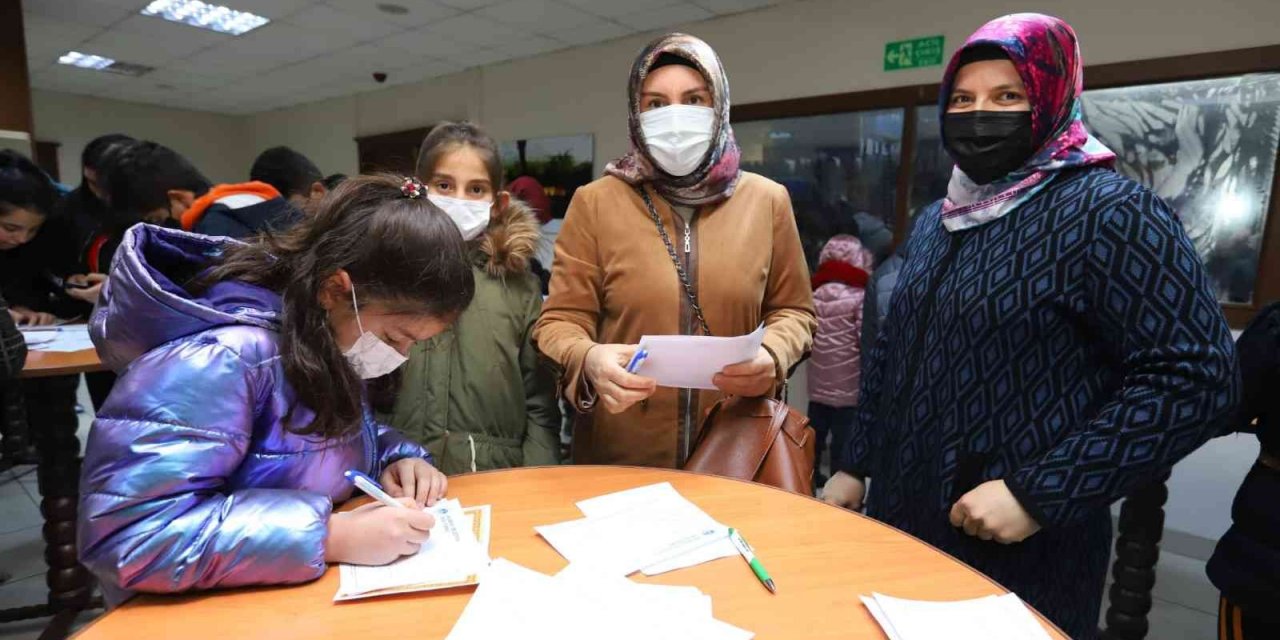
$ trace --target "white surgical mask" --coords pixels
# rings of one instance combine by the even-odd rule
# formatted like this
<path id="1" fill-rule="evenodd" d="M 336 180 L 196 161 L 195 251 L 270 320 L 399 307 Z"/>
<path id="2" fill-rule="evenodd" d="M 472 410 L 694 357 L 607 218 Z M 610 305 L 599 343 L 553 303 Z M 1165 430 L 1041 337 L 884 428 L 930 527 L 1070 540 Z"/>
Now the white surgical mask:
<path id="1" fill-rule="evenodd" d="M 407 361 L 406 357 L 372 333 L 364 330 L 361 322 L 353 284 L 352 289 L 353 305 L 355 309 L 356 318 L 361 334 L 357 341 L 343 354 L 359 376 L 366 380 L 380 377 L 392 372 Z"/>
<path id="2" fill-rule="evenodd" d="M 668 174 L 678 177 L 688 176 L 700 165 L 711 146 L 717 113 L 712 108 L 688 105 L 672 105 L 640 113 L 641 129 L 651 157 Z"/>
<path id="3" fill-rule="evenodd" d="M 489 224 L 491 211 L 493 202 L 488 201 L 466 200 L 432 193 L 428 193 L 428 200 L 444 211 L 457 225 L 464 239 L 468 241 L 473 239 L 481 234 Z"/>

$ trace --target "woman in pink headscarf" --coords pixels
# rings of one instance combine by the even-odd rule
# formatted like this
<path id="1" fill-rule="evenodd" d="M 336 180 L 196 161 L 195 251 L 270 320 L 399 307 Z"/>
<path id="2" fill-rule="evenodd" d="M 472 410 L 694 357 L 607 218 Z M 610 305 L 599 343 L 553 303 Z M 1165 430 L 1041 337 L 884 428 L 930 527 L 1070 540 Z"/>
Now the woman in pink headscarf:
<path id="1" fill-rule="evenodd" d="M 1162 473 L 1210 437 L 1236 402 L 1238 381 L 1232 338 L 1199 258 L 1172 211 L 1147 189 L 1109 169 L 1114 155 L 1090 135 L 1079 118 L 1083 68 L 1075 34 L 1063 20 L 1038 14 L 1015 14 L 994 20 L 977 31 L 954 56 L 943 79 L 940 98 L 943 141 L 956 164 L 946 198 L 923 211 L 908 243 L 906 261 L 883 329 L 865 365 L 859 415 L 844 456 L 824 495 L 832 503 L 860 508 L 867 478 L 873 478 L 867 513 L 945 550 L 1004 584 L 1077 639 L 1095 636 L 1111 537 L 1110 504 Z"/>

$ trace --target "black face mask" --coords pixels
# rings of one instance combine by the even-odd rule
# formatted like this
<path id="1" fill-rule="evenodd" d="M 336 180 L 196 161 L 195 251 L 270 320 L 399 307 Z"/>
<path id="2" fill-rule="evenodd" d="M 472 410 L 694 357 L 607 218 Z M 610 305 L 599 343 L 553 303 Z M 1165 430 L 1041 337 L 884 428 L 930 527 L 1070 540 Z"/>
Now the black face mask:
<path id="1" fill-rule="evenodd" d="M 988 184 L 1021 167 L 1033 152 L 1031 117 L 1030 111 L 972 111 L 945 114 L 944 145 L 962 171 L 974 182 L 981 185 Z"/>

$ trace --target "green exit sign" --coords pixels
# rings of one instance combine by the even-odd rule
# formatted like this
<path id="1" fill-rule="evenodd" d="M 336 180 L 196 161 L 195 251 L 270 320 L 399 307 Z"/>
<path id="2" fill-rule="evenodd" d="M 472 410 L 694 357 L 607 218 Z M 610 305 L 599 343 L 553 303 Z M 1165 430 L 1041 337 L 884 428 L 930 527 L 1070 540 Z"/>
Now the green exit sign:
<path id="1" fill-rule="evenodd" d="M 944 36 L 938 35 L 908 40 L 887 43 L 885 47 L 884 64 L 884 71 L 890 71 L 941 65 L 943 50 Z"/>

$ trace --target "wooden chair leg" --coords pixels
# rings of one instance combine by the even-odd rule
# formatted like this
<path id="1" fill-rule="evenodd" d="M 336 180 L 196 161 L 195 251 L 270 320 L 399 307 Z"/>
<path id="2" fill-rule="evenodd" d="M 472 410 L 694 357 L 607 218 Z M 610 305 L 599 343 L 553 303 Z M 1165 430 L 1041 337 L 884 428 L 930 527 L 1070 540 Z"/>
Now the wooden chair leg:
<path id="1" fill-rule="evenodd" d="M 1163 506 L 1168 498 L 1166 483 L 1170 473 L 1165 473 L 1153 482 L 1133 492 L 1122 504 L 1115 546 L 1116 558 L 1112 569 L 1113 583 L 1109 591 L 1109 606 L 1105 617 L 1106 627 L 1101 636 L 1106 640 L 1141 640 L 1147 636 L 1149 629 L 1147 616 L 1152 606 L 1152 590 L 1154 586 L 1164 522 Z"/>

